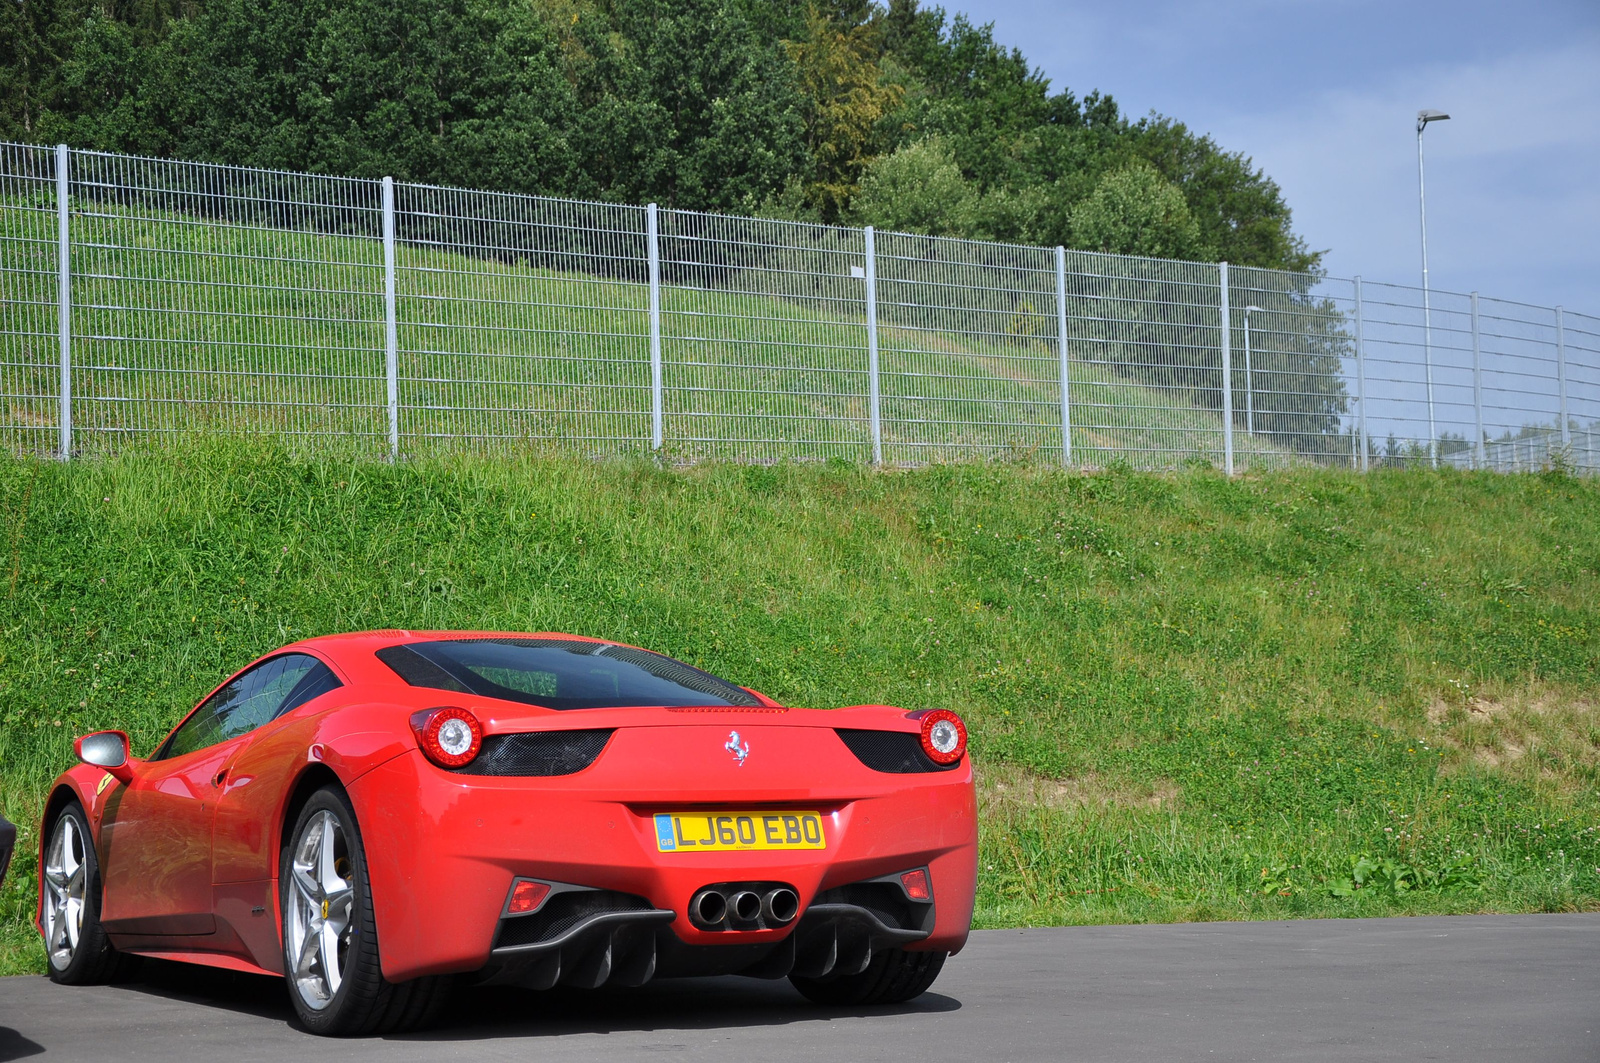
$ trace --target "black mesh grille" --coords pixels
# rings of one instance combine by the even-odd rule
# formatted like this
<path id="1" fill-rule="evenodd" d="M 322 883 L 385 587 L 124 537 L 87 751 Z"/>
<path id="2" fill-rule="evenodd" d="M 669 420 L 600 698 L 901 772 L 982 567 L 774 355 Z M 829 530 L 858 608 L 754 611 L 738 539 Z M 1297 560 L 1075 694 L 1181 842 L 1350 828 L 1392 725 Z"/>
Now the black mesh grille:
<path id="1" fill-rule="evenodd" d="M 836 733 L 862 763 L 873 770 L 889 773 L 914 773 L 935 772 L 953 769 L 959 765 L 959 761 L 949 765 L 940 765 L 927 756 L 921 747 L 920 734 L 912 733 L 865 730 L 836 729 Z"/>
<path id="2" fill-rule="evenodd" d="M 612 728 L 490 735 L 485 737 L 479 755 L 467 765 L 454 770 L 457 774 L 502 776 L 558 776 L 574 774 L 588 767 L 598 757 L 614 732 Z"/>
<path id="3" fill-rule="evenodd" d="M 616 645 L 609 645 L 598 651 L 605 656 L 640 666 L 682 687 L 739 705 L 759 706 L 759 702 L 747 692 L 737 688 L 730 689 L 730 684 L 675 660 L 653 653 Z"/>
<path id="4" fill-rule="evenodd" d="M 462 693 L 470 693 L 467 687 L 437 665 L 404 645 L 396 645 L 382 648 L 376 651 L 376 656 L 409 685 Z"/>
<path id="5" fill-rule="evenodd" d="M 585 889 L 559 893 L 551 897 L 539 911 L 531 915 L 508 917 L 502 920 L 495 947 L 533 944 L 554 939 L 593 915 L 620 912 L 641 912 L 655 910 L 645 898 L 614 891 Z"/>

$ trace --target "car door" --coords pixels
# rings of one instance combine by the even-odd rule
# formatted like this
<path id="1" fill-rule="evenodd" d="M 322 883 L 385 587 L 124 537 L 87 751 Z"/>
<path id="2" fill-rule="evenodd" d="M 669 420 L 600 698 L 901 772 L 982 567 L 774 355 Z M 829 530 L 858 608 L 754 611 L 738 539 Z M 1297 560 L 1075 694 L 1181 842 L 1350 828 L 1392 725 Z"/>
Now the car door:
<path id="1" fill-rule="evenodd" d="M 317 661 L 302 654 L 284 654 L 262 661 L 231 679 L 202 703 L 142 767 L 109 810 L 102 831 L 103 923 L 111 934 L 166 937 L 204 935 L 214 932 L 213 899 L 213 823 L 218 797 L 234 757 L 248 744 L 255 729 L 272 718 L 289 693 Z"/>

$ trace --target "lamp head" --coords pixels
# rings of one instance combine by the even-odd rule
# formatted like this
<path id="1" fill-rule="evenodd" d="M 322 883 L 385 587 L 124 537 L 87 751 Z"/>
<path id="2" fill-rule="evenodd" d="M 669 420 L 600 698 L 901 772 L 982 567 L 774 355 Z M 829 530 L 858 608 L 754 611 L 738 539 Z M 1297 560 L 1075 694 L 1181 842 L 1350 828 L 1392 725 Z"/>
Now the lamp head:
<path id="1" fill-rule="evenodd" d="M 1433 109 L 1422 109 L 1417 113 L 1417 130 L 1419 135 L 1428 123 L 1436 121 L 1449 120 L 1451 116 L 1444 112 Z"/>
<path id="2" fill-rule="evenodd" d="M 1253 312 L 1264 312 L 1263 308 L 1252 304 L 1245 307 L 1243 311 L 1247 314 Z"/>

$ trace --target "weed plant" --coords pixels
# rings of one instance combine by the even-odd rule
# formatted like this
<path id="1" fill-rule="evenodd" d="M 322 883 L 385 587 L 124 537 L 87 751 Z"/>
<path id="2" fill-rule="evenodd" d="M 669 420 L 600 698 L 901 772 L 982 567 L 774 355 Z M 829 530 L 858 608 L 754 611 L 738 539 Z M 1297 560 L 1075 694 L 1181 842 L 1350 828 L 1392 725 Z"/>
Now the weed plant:
<path id="1" fill-rule="evenodd" d="M 827 707 L 868 701 L 959 710 L 970 722 L 983 813 L 977 925 L 1593 909 L 1600 900 L 1600 696 L 1600 484 L 1559 474 L 1508 476 L 1418 469 L 1368 475 L 1302 469 L 1231 480 L 1201 469 L 1163 475 L 978 463 L 885 473 L 850 464 L 705 465 L 678 472 L 628 460 L 448 457 L 393 465 L 357 459 L 300 460 L 272 443 L 214 441 L 65 464 L 0 457 L 0 810 L 22 826 L 21 852 L 0 893 L 0 971 L 41 971 L 42 951 L 32 930 L 37 816 L 50 779 L 72 761 L 72 736 L 98 727 L 125 727 L 142 754 L 224 675 L 283 643 L 319 633 L 380 627 L 560 630 L 618 639 L 671 653 L 793 704 Z"/>

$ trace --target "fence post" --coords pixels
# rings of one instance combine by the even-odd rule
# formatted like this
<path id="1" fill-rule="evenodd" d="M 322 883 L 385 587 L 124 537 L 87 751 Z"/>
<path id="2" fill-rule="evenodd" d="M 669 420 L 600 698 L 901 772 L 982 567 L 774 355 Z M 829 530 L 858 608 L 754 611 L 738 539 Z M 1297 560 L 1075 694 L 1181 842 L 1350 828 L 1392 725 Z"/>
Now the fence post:
<path id="1" fill-rule="evenodd" d="M 1568 418 L 1567 379 L 1564 337 L 1564 325 L 1563 308 L 1558 305 L 1555 309 L 1556 321 L 1557 351 L 1557 361 L 1561 444 L 1564 450 L 1570 449 L 1571 439 Z"/>
<path id="2" fill-rule="evenodd" d="M 1473 291 L 1470 296 L 1472 345 L 1473 349 L 1473 387 L 1475 418 L 1475 446 L 1474 451 L 1476 467 L 1482 470 L 1486 465 L 1483 425 L 1482 388 L 1482 365 L 1479 320 L 1479 294 Z"/>
<path id="3" fill-rule="evenodd" d="M 1369 460 L 1366 411 L 1367 398 L 1365 376 L 1364 323 L 1361 279 L 1359 275 L 1354 278 L 1354 300 L 1356 335 L 1356 381 L 1357 393 L 1358 433 L 1359 471 L 1365 473 L 1369 471 Z"/>
<path id="4" fill-rule="evenodd" d="M 648 286 L 649 348 L 651 377 L 651 450 L 659 456 L 664 443 L 663 369 L 662 364 L 660 283 L 660 258 L 658 216 L 658 205 L 651 201 L 646 208 L 647 265 Z"/>
<path id="5" fill-rule="evenodd" d="M 384 266 L 386 390 L 389 444 L 391 462 L 397 460 L 399 455 L 399 420 L 396 266 L 395 241 L 396 235 L 394 185 L 392 177 L 386 175 L 382 180 L 382 231 Z"/>
<path id="6" fill-rule="evenodd" d="M 1224 464 L 1226 476 L 1234 475 L 1234 446 L 1233 407 L 1231 391 L 1231 328 L 1229 308 L 1229 287 L 1228 262 L 1219 263 L 1223 418 L 1224 432 Z"/>
<path id="7" fill-rule="evenodd" d="M 57 144 L 55 158 L 58 225 L 58 331 L 59 353 L 59 459 L 65 461 L 70 460 L 72 447 L 71 368 L 71 291 L 69 198 L 70 182 L 70 153 L 66 144 Z"/>
<path id="8" fill-rule="evenodd" d="M 1058 245 L 1055 250 L 1056 272 L 1056 296 L 1058 323 L 1060 375 L 1060 395 L 1063 459 L 1064 465 L 1070 466 L 1072 459 L 1069 378 L 1068 333 L 1065 281 L 1065 248 Z"/>
<path id="9" fill-rule="evenodd" d="M 868 337 L 869 413 L 872 450 L 872 463 L 879 466 L 882 462 L 882 446 L 880 408 L 879 357 L 877 309 L 876 272 L 874 227 L 869 225 L 864 228 L 865 252 L 866 318 Z"/>

